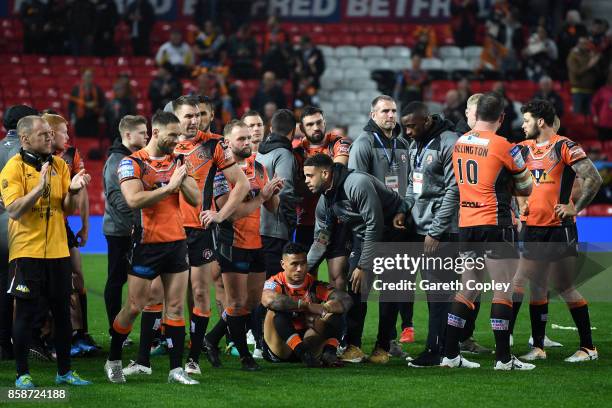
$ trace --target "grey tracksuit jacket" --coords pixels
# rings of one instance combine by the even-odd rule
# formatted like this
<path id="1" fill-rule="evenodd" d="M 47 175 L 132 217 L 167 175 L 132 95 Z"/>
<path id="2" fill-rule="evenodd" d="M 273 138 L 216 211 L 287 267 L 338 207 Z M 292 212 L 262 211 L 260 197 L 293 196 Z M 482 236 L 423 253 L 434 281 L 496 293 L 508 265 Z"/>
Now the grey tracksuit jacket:
<path id="1" fill-rule="evenodd" d="M 316 207 L 315 238 L 308 254 L 308 263 L 309 269 L 317 265 L 324 257 L 332 229 L 339 221 L 351 227 L 355 238 L 363 241 L 362 253 L 358 265 L 364 267 L 366 262 L 373 257 L 373 244 L 381 240 L 386 226 L 390 226 L 395 213 L 407 212 L 406 203 L 399 194 L 386 188 L 384 184 L 373 176 L 359 171 L 351 170 L 340 164 L 334 164 L 332 187 L 321 195 Z"/>
<path id="2" fill-rule="evenodd" d="M 296 205 L 302 200 L 297 196 L 295 187 L 298 175 L 297 174 L 298 168 L 293 152 L 291 142 L 286 137 L 272 133 L 260 144 L 256 159 L 261 164 L 266 168 L 269 180 L 276 176 L 284 179 L 284 184 L 282 189 L 279 194 L 280 202 L 278 212 L 276 213 L 271 212 L 262 205 L 261 207 L 260 230 L 260 235 L 280 239 L 289 240 L 297 223 Z"/>
<path id="3" fill-rule="evenodd" d="M 121 160 L 127 156 L 131 155 L 131 151 L 127 147 L 122 144 L 120 139 L 116 139 L 109 150 L 110 154 L 105 164 L 103 171 L 103 184 L 105 199 L 105 209 L 103 219 L 103 233 L 108 236 L 130 236 L 134 225 L 134 211 L 128 206 L 122 193 L 118 178 L 117 171 L 118 166 Z"/>
<path id="4" fill-rule="evenodd" d="M 417 233 L 421 235 L 429 235 L 438 239 L 445 233 L 458 233 L 458 214 L 459 196 L 458 187 L 454 175 L 452 157 L 454 146 L 460 134 L 454 130 L 454 124 L 450 121 L 443 119 L 437 115 L 433 115 L 433 123 L 427 135 L 421 140 L 412 142 L 409 149 L 410 172 L 405 201 L 414 221 Z M 421 192 L 415 191 L 413 182 L 415 173 L 422 173 L 422 183 Z"/>
<path id="5" fill-rule="evenodd" d="M 5 138 L 0 143 L 0 171 L 2 170 L 8 161 L 10 159 L 19 152 L 21 145 L 20 140 L 17 134 L 16 130 L 9 130 Z M 5 209 L 3 202 L 0 206 L 0 246 L 8 255 L 8 214 Z"/>
<path id="6" fill-rule="evenodd" d="M 393 132 L 393 136 L 390 140 L 384 135 L 382 131 L 371 118 L 363 130 L 363 131 L 351 145 L 348 164 L 348 168 L 364 172 L 372 175 L 385 184 L 385 178 L 391 174 L 390 158 L 395 165 L 398 178 L 398 188 L 397 192 L 404 198 L 408 182 L 409 164 L 407 159 L 409 142 L 401 135 L 401 128 L 398 123 Z"/>

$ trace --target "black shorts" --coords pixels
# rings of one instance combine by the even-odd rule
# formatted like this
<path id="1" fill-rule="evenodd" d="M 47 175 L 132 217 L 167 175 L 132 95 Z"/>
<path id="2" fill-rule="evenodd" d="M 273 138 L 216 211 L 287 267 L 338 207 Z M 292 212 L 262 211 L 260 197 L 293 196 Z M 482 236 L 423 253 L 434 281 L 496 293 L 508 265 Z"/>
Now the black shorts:
<path id="1" fill-rule="evenodd" d="M 300 362 L 300 359 L 294 351 L 289 357 L 285 359 L 281 358 L 272 352 L 267 344 L 264 339 L 262 346 L 262 352 L 264 360 L 273 363 L 293 363 Z M 303 333 L 299 334 L 303 336 Z"/>
<path id="2" fill-rule="evenodd" d="M 578 234 L 576 225 L 567 226 L 549 227 L 528 226 L 524 225 L 520 234 L 520 239 L 522 246 L 522 253 L 523 257 L 530 260 L 547 261 L 559 260 L 566 257 L 578 257 Z"/>
<path id="3" fill-rule="evenodd" d="M 65 224 L 67 236 L 68 248 L 78 248 L 79 244 L 77 239 L 74 233 L 71 229 L 67 221 L 66 220 Z"/>
<path id="4" fill-rule="evenodd" d="M 231 260 L 220 254 L 219 259 L 222 273 L 228 272 L 232 272 L 246 274 L 252 273 L 265 272 L 264 256 L 261 249 L 244 249 L 235 247 L 231 247 L 231 252 L 227 255 L 231 256 Z"/>
<path id="5" fill-rule="evenodd" d="M 216 255 L 212 233 L 212 229 L 189 228 L 185 228 L 187 239 L 187 243 L 190 266 L 197 267 L 211 262 L 217 259 Z"/>
<path id="6" fill-rule="evenodd" d="M 12 260 L 9 264 L 9 287 L 8 292 L 15 297 L 25 299 L 37 299 L 41 297 L 52 299 L 60 298 L 64 297 L 68 298 L 72 291 L 72 264 L 69 257 L 52 259 L 32 258 L 19 258 Z"/>
<path id="7" fill-rule="evenodd" d="M 349 256 L 352 246 L 352 239 L 351 228 L 345 224 L 338 223 L 334 227 L 325 256 L 326 259 L 330 259 Z"/>
<path id="8" fill-rule="evenodd" d="M 518 236 L 515 226 L 502 227 L 500 226 L 476 226 L 472 227 L 459 227 L 459 246 L 462 253 L 471 253 L 477 256 L 485 256 L 490 259 L 515 259 L 519 258 L 517 246 Z"/>
<path id="9" fill-rule="evenodd" d="M 186 239 L 167 243 L 136 244 L 132 252 L 131 267 L 128 274 L 142 278 L 152 280 L 161 274 L 168 274 L 184 272 L 189 270 L 189 262 Z"/>

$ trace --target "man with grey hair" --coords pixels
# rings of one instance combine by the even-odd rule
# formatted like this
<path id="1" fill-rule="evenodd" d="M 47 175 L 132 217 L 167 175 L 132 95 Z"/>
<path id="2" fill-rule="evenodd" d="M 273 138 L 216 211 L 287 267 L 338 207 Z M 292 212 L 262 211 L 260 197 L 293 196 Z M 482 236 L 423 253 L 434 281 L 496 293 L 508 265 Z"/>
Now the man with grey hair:
<path id="1" fill-rule="evenodd" d="M 387 188 L 396 192 L 403 198 L 406 194 L 409 170 L 408 153 L 409 142 L 401 134 L 401 127 L 397 121 L 397 105 L 394 99 L 387 95 L 380 95 L 371 102 L 370 120 L 350 148 L 348 167 L 370 174 L 385 184 Z M 379 324 L 377 340 L 374 351 L 369 360 L 374 363 L 387 363 L 392 340 L 396 337 L 395 322 L 400 311 L 402 316 L 402 339 L 409 343 L 415 338 L 412 326 L 413 303 L 381 302 L 379 306 Z M 348 291 L 353 298 L 353 308 L 357 308 L 360 312 L 356 313 L 349 312 L 349 316 L 359 316 L 359 323 L 349 321 L 346 338 L 348 347 L 341 358 L 345 361 L 356 362 L 363 360 L 365 356 L 361 350 L 361 336 L 368 304 L 361 301 L 360 291 Z M 404 231 L 385 228 L 383 241 L 404 241 L 406 235 Z M 349 281 L 362 280 L 364 272 L 360 265 L 349 273 Z M 393 351 L 394 355 L 403 355 L 398 344 Z"/>
<path id="2" fill-rule="evenodd" d="M 563 101 L 561 97 L 553 88 L 553 83 L 552 79 L 548 76 L 542 76 L 539 81 L 539 90 L 533 95 L 532 99 L 540 99 L 545 100 L 551 103 L 555 109 L 557 116 L 562 117 L 564 112 L 564 106 Z"/>
<path id="3" fill-rule="evenodd" d="M 58 370 L 55 384 L 87 385 L 91 383 L 80 378 L 70 367 L 70 345 L 72 333 L 70 318 L 70 295 L 72 288 L 72 270 L 64 221 L 64 216 L 73 213 L 78 203 L 78 194 L 89 182 L 91 178 L 83 169 L 70 180 L 69 168 L 65 161 L 53 157 L 52 133 L 48 123 L 38 116 L 30 115 L 18 120 L 17 130 L 22 146 L 18 154 L 10 159 L 0 174 L 0 192 L 9 217 L 9 274 L 12 278 L 8 291 L 15 299 L 15 315 L 13 331 L 13 341 L 17 371 L 16 388 L 31 389 L 35 387 L 28 366 L 28 351 L 32 333 L 32 323 L 37 315 L 41 297 L 46 299 L 53 314 Z"/>

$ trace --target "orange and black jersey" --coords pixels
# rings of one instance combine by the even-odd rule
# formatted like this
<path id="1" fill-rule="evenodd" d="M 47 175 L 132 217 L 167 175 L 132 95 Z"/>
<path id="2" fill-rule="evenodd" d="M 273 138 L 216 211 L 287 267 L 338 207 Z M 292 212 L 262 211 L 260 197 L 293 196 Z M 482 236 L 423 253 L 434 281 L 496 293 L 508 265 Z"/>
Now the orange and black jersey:
<path id="1" fill-rule="evenodd" d="M 174 154 L 182 159 L 187 167 L 187 171 L 195 180 L 199 190 L 203 193 L 202 207 L 192 207 L 180 194 L 180 207 L 183 218 L 184 227 L 198 228 L 202 228 L 199 218 L 199 213 L 203 210 L 209 210 L 212 196 L 212 191 L 215 174 L 219 170 L 223 170 L 234 164 L 231 151 L 224 140 L 218 135 L 203 132 L 199 132 L 194 138 L 177 143 Z"/>
<path id="2" fill-rule="evenodd" d="M 320 144 L 313 144 L 305 137 L 301 139 L 297 147 L 294 147 L 294 153 L 298 162 L 300 170 L 300 175 L 303 175 L 303 164 L 306 158 L 312 157 L 317 154 L 325 154 L 334 159 L 345 155 L 348 159 L 351 143 L 350 139 L 331 133 L 327 133 Z M 313 194 L 306 187 L 303 192 L 303 200 L 297 211 L 298 217 L 298 225 L 313 226 L 315 219 L 315 210 L 320 194 Z"/>
<path id="3" fill-rule="evenodd" d="M 333 286 L 327 283 L 318 280 L 310 274 L 307 274 L 302 284 L 298 286 L 292 285 L 286 280 L 285 272 L 281 272 L 266 280 L 264 286 L 264 290 L 272 290 L 277 293 L 286 295 L 290 297 L 295 301 L 300 300 L 311 303 L 322 303 L 327 301 L 334 290 Z M 304 312 L 299 312 L 295 311 L 293 314 L 293 323 L 296 330 L 302 330 L 306 328 Z"/>
<path id="4" fill-rule="evenodd" d="M 453 165 L 455 177 L 459 188 L 460 201 L 459 220 L 459 227 L 467 227 L 487 225 L 500 226 L 513 226 L 511 203 L 512 197 L 512 176 L 525 171 L 525 164 L 520 147 L 513 144 L 493 132 L 475 130 L 465 134 L 458 139 L 455 145 L 453 155 Z"/>
<path id="5" fill-rule="evenodd" d="M 520 143 L 525 163 L 531 174 L 533 182 L 533 189 L 528 201 L 528 213 L 526 217 L 527 226 L 557 226 L 574 224 L 573 220 L 561 220 L 556 216 L 554 208 L 558 204 L 568 204 L 571 200 L 571 194 L 576 175 L 571 166 L 577 162 L 586 158 L 586 154 L 580 145 L 563 136 L 555 135 L 546 142 L 538 145 L 535 140 L 527 140 Z"/>
<path id="6" fill-rule="evenodd" d="M 260 206 L 256 210 L 247 216 L 233 222 L 225 221 L 219 225 L 220 230 L 219 241 L 237 248 L 246 249 L 258 249 L 262 247 L 261 237 L 259 232 L 260 216 Z M 253 199 L 258 195 L 268 181 L 268 177 L 265 167 L 255 160 L 255 154 L 244 160 L 240 166 L 249 181 L 250 187 L 249 192 L 243 201 L 247 202 Z M 229 193 L 234 186 L 229 183 L 222 172 L 217 172 L 214 180 L 213 195 L 215 200 L 219 197 Z"/>
<path id="7" fill-rule="evenodd" d="M 67 164 L 70 170 L 70 178 L 74 177 L 80 171 L 85 168 L 84 163 L 81 157 L 80 153 L 76 147 L 67 146 L 64 151 L 58 152 L 54 155 L 61 157 Z"/>
<path id="8" fill-rule="evenodd" d="M 70 172 L 70 177 L 71 179 L 82 170 L 85 168 L 84 163 L 77 148 L 68 146 L 62 151 L 56 152 L 55 156 L 61 157 L 67 164 Z M 67 220 L 67 216 L 65 214 L 64 218 Z"/>
<path id="9" fill-rule="evenodd" d="M 179 203 L 179 192 L 169 195 L 150 207 L 137 210 L 138 214 L 135 224 L 135 239 L 142 244 L 171 242 L 186 239 Z M 146 150 L 142 149 L 121 160 L 117 169 L 119 182 L 122 183 L 128 180 L 137 179 L 141 181 L 144 191 L 152 191 L 167 184 L 178 165 L 175 154 L 157 158 L 150 156 Z"/>

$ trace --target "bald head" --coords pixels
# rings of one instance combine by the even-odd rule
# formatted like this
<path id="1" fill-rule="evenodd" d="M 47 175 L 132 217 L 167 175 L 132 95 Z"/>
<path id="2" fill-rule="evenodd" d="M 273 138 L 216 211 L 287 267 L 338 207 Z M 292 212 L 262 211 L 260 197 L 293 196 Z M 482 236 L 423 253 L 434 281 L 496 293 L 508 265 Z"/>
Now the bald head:
<path id="1" fill-rule="evenodd" d="M 43 155 L 47 155 L 53 153 L 53 140 L 50 125 L 39 116 L 30 115 L 19 120 L 17 124 L 17 132 L 20 138 L 22 145 L 26 150 Z"/>

